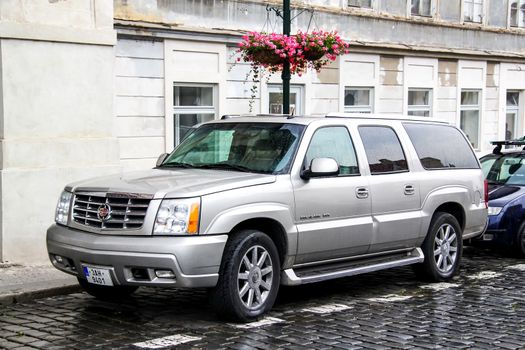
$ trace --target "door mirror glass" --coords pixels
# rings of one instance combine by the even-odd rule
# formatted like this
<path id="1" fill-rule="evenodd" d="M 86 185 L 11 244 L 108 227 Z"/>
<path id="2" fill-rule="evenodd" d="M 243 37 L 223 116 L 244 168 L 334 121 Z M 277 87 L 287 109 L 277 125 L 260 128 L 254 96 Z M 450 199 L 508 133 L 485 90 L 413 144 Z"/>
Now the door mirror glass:
<path id="1" fill-rule="evenodd" d="M 158 158 L 156 162 L 156 166 L 158 167 L 165 161 L 169 154 L 168 153 L 164 153 L 162 154 L 158 157 Z"/>
<path id="2" fill-rule="evenodd" d="M 306 179 L 314 177 L 334 176 L 339 174 L 339 166 L 337 162 L 332 158 L 315 158 L 311 161 L 310 168 L 303 172 L 302 177 Z"/>

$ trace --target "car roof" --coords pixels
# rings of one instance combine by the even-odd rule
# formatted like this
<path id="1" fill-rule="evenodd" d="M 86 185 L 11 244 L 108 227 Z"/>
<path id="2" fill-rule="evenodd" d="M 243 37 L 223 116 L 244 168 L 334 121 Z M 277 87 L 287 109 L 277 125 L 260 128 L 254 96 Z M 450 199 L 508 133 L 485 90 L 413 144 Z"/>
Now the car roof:
<path id="1" fill-rule="evenodd" d="M 425 122 L 424 123 L 434 124 L 449 125 L 449 122 L 421 117 L 417 117 L 389 114 L 375 114 L 353 113 L 328 113 L 327 115 L 319 116 L 310 116 L 306 115 L 296 116 L 273 114 L 241 115 L 226 115 L 221 118 L 220 122 L 248 122 L 252 123 L 256 120 L 257 122 L 270 123 L 272 122 L 298 124 L 307 125 L 320 120 L 333 119 L 375 120 L 396 121 Z"/>

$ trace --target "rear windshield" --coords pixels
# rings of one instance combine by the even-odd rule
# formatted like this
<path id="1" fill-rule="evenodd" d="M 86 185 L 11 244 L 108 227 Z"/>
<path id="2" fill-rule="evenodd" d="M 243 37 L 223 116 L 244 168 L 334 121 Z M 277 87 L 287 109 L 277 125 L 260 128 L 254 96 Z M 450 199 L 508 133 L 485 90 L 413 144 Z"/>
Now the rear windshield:
<path id="1" fill-rule="evenodd" d="M 409 136 L 415 148 L 422 165 L 426 169 L 448 169 L 452 168 L 471 169 L 479 169 L 479 165 L 475 155 L 467 140 L 461 132 L 454 127 L 446 125 L 442 125 L 415 123 L 402 123 Z"/>
<path id="2" fill-rule="evenodd" d="M 489 184 L 504 185 L 502 184 L 513 185 L 525 185 L 525 160 L 523 154 L 509 154 L 498 157 L 486 156 L 481 159 L 481 163 L 484 174 Z"/>

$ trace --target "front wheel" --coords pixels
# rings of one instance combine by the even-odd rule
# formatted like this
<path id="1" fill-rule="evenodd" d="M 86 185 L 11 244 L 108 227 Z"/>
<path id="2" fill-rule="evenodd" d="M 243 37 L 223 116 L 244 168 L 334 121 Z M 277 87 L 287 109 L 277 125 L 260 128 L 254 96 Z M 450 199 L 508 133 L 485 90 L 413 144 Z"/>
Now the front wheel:
<path id="1" fill-rule="evenodd" d="M 450 280 L 458 271 L 462 254 L 463 243 L 462 240 L 462 230 L 456 218 L 452 214 L 441 212 L 436 212 L 433 217 L 426 237 L 421 247 L 425 257 L 424 262 L 415 266 L 415 270 L 417 274 L 425 279 L 438 282 Z"/>
<path id="2" fill-rule="evenodd" d="M 280 262 L 276 246 L 270 238 L 262 232 L 254 230 L 244 230 L 234 234 L 227 244 L 223 257 L 219 279 L 216 287 L 211 292 L 211 301 L 219 316 L 230 320 L 246 322 L 256 319 L 271 309 L 276 298 L 280 282 Z"/>
<path id="3" fill-rule="evenodd" d="M 516 237 L 516 241 L 514 242 L 514 246 L 516 254 L 520 257 L 525 258 L 525 220 L 521 225 L 519 229 Z"/>
<path id="4" fill-rule="evenodd" d="M 81 278 L 78 278 L 79 285 L 81 286 L 84 291 L 98 299 L 112 301 L 127 297 L 136 291 L 139 288 L 135 286 L 105 286 L 92 284 Z"/>

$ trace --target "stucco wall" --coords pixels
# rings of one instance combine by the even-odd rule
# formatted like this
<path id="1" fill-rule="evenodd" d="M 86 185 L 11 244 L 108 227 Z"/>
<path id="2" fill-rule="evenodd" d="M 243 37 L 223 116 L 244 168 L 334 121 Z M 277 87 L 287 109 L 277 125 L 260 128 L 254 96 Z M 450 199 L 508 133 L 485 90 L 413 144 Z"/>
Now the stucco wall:
<path id="1" fill-rule="evenodd" d="M 66 183 L 80 179 L 119 171 L 119 147 L 113 132 L 114 42 L 116 37 L 111 26 L 113 12 L 106 0 L 76 1 L 39 1 L 8 0 L 0 2 L 0 57 L 2 76 L 2 106 L 1 113 L 2 136 L 0 141 L 1 163 L 0 169 L 1 187 L 1 242 L 0 260 L 21 263 L 46 262 L 45 230 L 54 220 L 54 210 L 58 196 Z"/>

